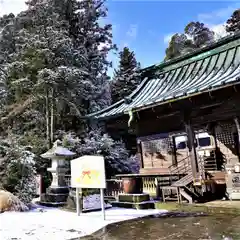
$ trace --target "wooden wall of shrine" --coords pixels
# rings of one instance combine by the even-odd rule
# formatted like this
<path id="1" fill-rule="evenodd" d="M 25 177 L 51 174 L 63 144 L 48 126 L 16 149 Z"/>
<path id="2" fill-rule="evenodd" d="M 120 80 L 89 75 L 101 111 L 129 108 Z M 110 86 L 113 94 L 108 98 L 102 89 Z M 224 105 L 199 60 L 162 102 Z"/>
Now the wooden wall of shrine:
<path id="1" fill-rule="evenodd" d="M 129 128 L 128 124 L 129 116 L 127 115 L 114 119 L 108 120 L 106 126 L 107 132 L 116 139 L 124 139 L 128 149 L 134 154 L 137 149 L 137 141 L 142 144 L 140 148 L 144 168 L 167 168 L 180 159 L 176 152 L 173 141 L 172 135 L 186 132 L 186 125 L 190 124 L 195 131 L 205 131 L 212 135 L 212 131 L 209 131 L 209 125 L 213 124 L 215 127 L 215 133 L 218 146 L 223 154 L 225 154 L 227 159 L 238 159 L 239 155 L 239 148 L 238 135 L 234 118 L 238 116 L 240 121 L 240 89 L 236 87 L 234 88 L 222 89 L 216 92 L 199 94 L 197 96 L 162 105 L 156 106 L 142 110 L 134 114 L 134 119 Z"/>
<path id="2" fill-rule="evenodd" d="M 137 140 L 139 144 L 141 144 L 142 155 L 143 165 L 144 168 L 167 168 L 172 164 L 174 156 L 174 154 L 172 150 L 172 139 L 167 135 L 169 134 L 158 134 L 156 135 L 152 135 L 138 138 Z"/>
<path id="3" fill-rule="evenodd" d="M 217 146 L 219 147 L 221 152 L 225 157 L 227 161 L 227 163 L 234 163 L 240 159 L 239 150 L 239 139 L 237 130 L 236 125 L 233 119 L 231 119 L 231 120 L 219 122 L 215 129 L 216 138 L 217 142 Z"/>

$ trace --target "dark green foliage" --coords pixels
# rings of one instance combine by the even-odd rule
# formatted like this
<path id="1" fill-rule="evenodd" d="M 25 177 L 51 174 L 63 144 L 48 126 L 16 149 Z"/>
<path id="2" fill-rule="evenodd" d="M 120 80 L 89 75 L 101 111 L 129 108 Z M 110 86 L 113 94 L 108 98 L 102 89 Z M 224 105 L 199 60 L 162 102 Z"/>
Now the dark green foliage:
<path id="1" fill-rule="evenodd" d="M 231 16 L 226 22 L 226 31 L 229 33 L 234 33 L 239 31 L 240 29 L 240 9 L 236 9 Z"/>
<path id="2" fill-rule="evenodd" d="M 34 154 L 34 165 L 31 173 L 42 173 L 47 182 L 48 178 L 46 169 L 50 162 L 42 159 L 38 156 L 46 151 L 53 141 L 58 129 L 77 131 L 84 134 L 87 130 L 86 123 L 80 118 L 86 114 L 103 108 L 109 105 L 111 101 L 109 82 L 107 74 L 108 68 L 111 64 L 107 59 L 108 52 L 116 48 L 112 41 L 111 25 L 102 23 L 107 14 L 107 10 L 102 0 L 66 0 L 62 1 L 56 0 L 27 0 L 28 9 L 15 16 L 11 14 L 0 18 L 0 28 L 1 32 L 0 41 L 0 69 L 4 70 L 0 72 L 0 113 L 1 135 L 8 140 L 8 127 L 16 138 L 16 147 L 20 147 L 15 153 L 12 145 L 4 156 L 4 161 L 0 164 L 2 175 L 2 182 L 5 188 L 9 188 L 12 192 L 16 193 L 26 186 L 25 182 L 19 185 L 17 190 L 13 188 L 17 181 L 24 179 L 21 174 L 32 176 L 26 173 L 27 167 L 23 168 L 17 160 L 25 157 L 24 152 L 24 146 L 31 146 L 30 154 Z"/>
<path id="3" fill-rule="evenodd" d="M 94 129 L 87 134 L 82 138 L 76 137 L 73 133 L 67 134 L 63 137 L 63 145 L 71 150 L 77 154 L 77 156 L 90 155 L 100 155 L 104 156 L 105 160 L 106 174 L 108 179 L 117 174 L 126 173 L 137 173 L 139 169 L 139 160 L 135 156 L 129 157 L 129 153 L 126 149 L 124 143 L 121 141 L 114 141 L 111 137 L 106 134 L 102 133 L 101 129 Z"/>
<path id="4" fill-rule="evenodd" d="M 165 60 L 169 60 L 180 56 L 183 54 L 188 52 L 194 50 L 194 46 L 195 47 L 192 41 L 193 40 L 188 39 L 186 35 L 184 34 L 180 34 L 176 33 L 178 34 L 173 35 L 169 44 L 168 48 L 166 49 L 166 53 Z"/>
<path id="5" fill-rule="evenodd" d="M 166 50 L 166 53 L 165 60 L 170 60 L 174 58 L 178 57 L 196 50 L 213 42 L 214 42 L 214 32 L 212 31 L 202 23 L 198 22 L 190 22 L 185 28 L 183 34 L 179 34 L 177 33 L 173 35 Z"/>
<path id="6" fill-rule="evenodd" d="M 28 147 L 20 146 L 18 143 L 18 139 L 13 136 L 9 136 L 8 141 L 0 139 L 0 147 L 1 145 L 0 152 L 1 156 L 0 165 L 0 187 L 10 192 L 19 197 L 19 199 L 25 203 L 30 203 L 36 192 L 36 181 L 35 156 Z"/>
<path id="7" fill-rule="evenodd" d="M 113 78 L 111 85 L 111 90 L 112 102 L 114 103 L 118 101 L 131 94 L 139 84 L 141 80 L 140 71 L 139 73 L 140 68 L 140 64 L 136 60 L 134 52 L 129 49 L 128 47 L 124 47 L 122 51 L 119 54 L 119 65 L 117 70 L 115 70 Z"/>
<path id="8" fill-rule="evenodd" d="M 204 23 L 196 22 L 190 22 L 185 28 L 184 33 L 192 39 L 193 44 L 195 48 L 198 48 L 211 43 L 214 41 L 214 32 L 204 25 Z"/>
<path id="9" fill-rule="evenodd" d="M 11 15 L 0 18 L 0 26 L 3 30 L 0 39 L 0 69 L 4 70 L 5 74 L 0 71 L 0 121 L 3 138 L 7 139 L 7 145 L 4 149 L 4 144 L 0 140 L 0 145 L 2 152 L 2 160 L 0 164 L 0 182 L 3 187 L 20 197 L 25 202 L 30 202 L 34 194 L 35 175 L 40 173 L 43 177 L 44 185 L 48 186 L 51 179 L 47 170 L 51 162 L 38 156 L 48 150 L 54 140 L 62 137 L 58 130 L 72 131 L 81 137 L 64 141 L 72 143 L 67 147 L 77 152 L 79 157 L 85 154 L 101 154 L 106 158 L 107 178 L 117 173 L 128 173 L 137 168 L 136 157 L 129 158 L 129 154 L 122 142 L 115 142 L 108 136 L 98 131 L 87 133 L 88 129 L 81 117 L 87 114 L 101 109 L 109 105 L 111 101 L 109 78 L 107 74 L 108 68 L 111 64 L 107 59 L 108 52 L 117 48 L 112 42 L 111 24 L 102 24 L 102 19 L 106 17 L 107 13 L 103 0 L 66 0 L 62 1 L 56 0 L 27 0 L 28 9 L 15 16 Z M 138 66 L 134 54 L 129 51 L 122 57 L 120 70 L 124 76 L 130 91 L 138 85 L 137 70 Z M 9 140 L 8 127 L 14 137 L 14 144 Z M 25 146 L 32 146 L 27 151 Z"/>

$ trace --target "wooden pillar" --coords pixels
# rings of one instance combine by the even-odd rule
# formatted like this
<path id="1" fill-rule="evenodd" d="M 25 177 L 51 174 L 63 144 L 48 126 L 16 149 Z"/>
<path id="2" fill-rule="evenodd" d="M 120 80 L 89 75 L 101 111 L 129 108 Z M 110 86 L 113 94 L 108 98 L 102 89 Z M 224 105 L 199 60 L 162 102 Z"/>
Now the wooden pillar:
<path id="1" fill-rule="evenodd" d="M 140 158 L 140 169 L 143 169 L 144 168 L 143 153 L 142 148 L 142 144 L 141 139 L 140 141 L 137 137 L 139 136 L 139 122 L 137 121 L 135 121 L 134 125 L 136 140 L 137 149 L 137 153 Z"/>
<path id="2" fill-rule="evenodd" d="M 237 131 L 238 135 L 239 143 L 240 141 L 240 126 L 238 118 L 236 118 L 234 119 Z"/>
<path id="3" fill-rule="evenodd" d="M 198 159 L 195 146 L 195 135 L 192 127 L 190 122 L 186 123 L 185 122 L 185 127 L 187 135 L 188 141 L 188 145 L 189 153 L 191 164 L 192 169 L 193 177 L 197 177 L 196 176 L 199 170 L 198 165 Z"/>
<path id="4" fill-rule="evenodd" d="M 215 122 L 213 122 L 208 125 L 208 130 L 209 134 L 213 136 L 214 140 L 215 149 L 217 149 L 218 145 L 217 142 L 216 129 L 217 123 Z"/>
<path id="5" fill-rule="evenodd" d="M 144 168 L 143 156 L 142 149 L 142 144 L 140 140 L 137 140 L 137 153 L 140 157 L 140 168 Z"/>
<path id="6" fill-rule="evenodd" d="M 172 147 L 173 153 L 172 158 L 173 156 L 172 163 L 172 164 L 177 166 L 178 164 L 177 158 L 177 154 L 176 139 L 175 138 L 177 137 L 173 136 L 172 137 L 172 142 L 173 146 Z"/>
<path id="7" fill-rule="evenodd" d="M 239 161 L 240 163 L 240 126 L 238 118 L 237 117 L 234 119 L 237 131 L 238 139 L 236 139 L 237 141 L 237 143 L 236 146 L 237 144 L 236 148 Z"/>

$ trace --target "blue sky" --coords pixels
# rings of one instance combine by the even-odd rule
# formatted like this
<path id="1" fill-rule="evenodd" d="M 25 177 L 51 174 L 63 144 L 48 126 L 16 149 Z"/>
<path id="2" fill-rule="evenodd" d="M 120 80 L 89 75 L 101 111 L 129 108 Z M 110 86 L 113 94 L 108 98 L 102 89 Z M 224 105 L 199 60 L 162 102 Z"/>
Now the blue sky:
<path id="1" fill-rule="evenodd" d="M 234 10 L 240 7 L 240 0 L 216 1 L 212 1 L 204 0 L 200 1 L 190 0 L 187 1 L 173 0 L 116 0 L 107 0 L 107 6 L 109 10 L 108 17 L 108 22 L 113 24 L 113 39 L 120 49 L 127 46 L 134 50 L 138 61 L 144 67 L 161 62 L 164 57 L 165 50 L 170 36 L 177 32 L 182 32 L 186 24 L 192 21 L 201 21 L 205 23 L 220 35 L 224 35 L 223 28 L 224 23 Z M 0 0 L 0 15 L 5 13 L 12 12 L 16 13 L 25 9 L 25 0 Z M 117 57 L 110 53 L 110 58 L 113 62 L 113 66 L 117 67 L 118 61 Z"/>
<path id="2" fill-rule="evenodd" d="M 113 25 L 113 31 L 114 41 L 120 49 L 124 46 L 128 46 L 135 51 L 137 59 L 144 67 L 161 62 L 164 56 L 168 41 L 170 35 L 174 33 L 183 31 L 185 25 L 191 21 L 202 21 L 221 35 L 224 34 L 222 25 L 235 9 L 240 7 L 240 1 L 163 1 L 159 0 L 151 1 L 135 0 L 131 1 L 123 0 L 109 0 L 107 4 L 109 11 L 109 20 Z M 111 57 L 114 61 L 114 66 L 117 66 L 117 61 L 112 55 Z"/>

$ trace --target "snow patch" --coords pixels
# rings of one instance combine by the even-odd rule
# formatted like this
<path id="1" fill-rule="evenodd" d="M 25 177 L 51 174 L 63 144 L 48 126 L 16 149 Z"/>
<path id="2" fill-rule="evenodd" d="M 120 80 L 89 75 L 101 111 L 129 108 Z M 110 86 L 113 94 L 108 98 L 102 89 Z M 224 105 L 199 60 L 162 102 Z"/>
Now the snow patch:
<path id="1" fill-rule="evenodd" d="M 29 212 L 22 213 L 16 212 L 7 212 L 0 214 L 0 226 L 1 224 L 0 232 L 1 240 L 13 239 L 24 240 L 34 240 L 38 239 L 51 240 L 55 239 L 64 240 L 81 237 L 94 233 L 106 225 L 126 220 L 134 219 L 154 214 L 166 213 L 168 210 L 142 210 L 128 209 L 114 208 L 106 210 L 106 221 L 103 220 L 101 212 L 97 212 L 83 213 L 80 217 L 75 213 L 64 211 L 59 209 L 47 208 L 43 208 L 45 211 L 38 211 L 34 210 Z"/>
<path id="2" fill-rule="evenodd" d="M 92 194 L 94 195 L 90 195 L 83 198 L 83 209 L 100 209 L 101 207 L 101 198 L 100 194 Z M 105 203 L 105 208 L 111 207 L 111 205 Z"/>

